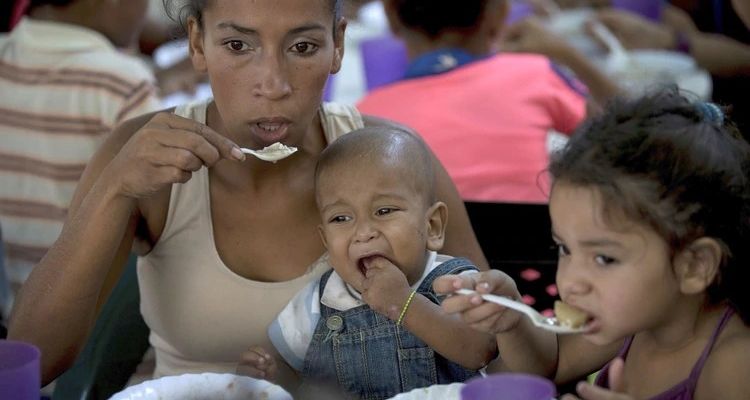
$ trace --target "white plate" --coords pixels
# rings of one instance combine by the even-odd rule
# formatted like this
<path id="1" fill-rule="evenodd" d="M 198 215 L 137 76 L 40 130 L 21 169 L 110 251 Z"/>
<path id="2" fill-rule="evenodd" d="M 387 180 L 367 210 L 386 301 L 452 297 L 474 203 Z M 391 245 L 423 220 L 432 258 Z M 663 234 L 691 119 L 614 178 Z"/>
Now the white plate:
<path id="1" fill-rule="evenodd" d="M 460 400 L 460 391 L 464 384 L 465 383 L 453 383 L 451 384 L 437 385 L 421 388 L 414 389 L 408 392 L 402 393 L 395 396 L 388 400 Z"/>
<path id="2" fill-rule="evenodd" d="M 178 376 L 172 376 L 146 381 L 126 389 L 112 396 L 109 400 L 169 400 L 173 399 L 192 400 L 214 399 L 219 400 L 292 400 L 291 395 L 279 386 L 264 380 L 230 374 L 205 373 L 201 374 L 186 374 Z"/>

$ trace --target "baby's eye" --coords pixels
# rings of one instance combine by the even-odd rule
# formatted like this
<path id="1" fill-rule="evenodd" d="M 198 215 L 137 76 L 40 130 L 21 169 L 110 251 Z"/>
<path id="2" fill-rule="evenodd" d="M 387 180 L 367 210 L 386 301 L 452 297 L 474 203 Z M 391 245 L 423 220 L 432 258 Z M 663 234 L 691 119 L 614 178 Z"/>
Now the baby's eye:
<path id="1" fill-rule="evenodd" d="M 563 257 L 569 255 L 570 253 L 569 249 L 563 244 L 559 243 L 557 244 L 556 244 L 558 252 L 558 257 Z"/>
<path id="2" fill-rule="evenodd" d="M 249 49 L 248 45 L 242 41 L 238 40 L 230 40 L 224 43 L 224 45 L 230 50 L 234 52 L 241 52 L 245 51 Z"/>
<path id="3" fill-rule="evenodd" d="M 342 223 L 347 222 L 351 220 L 351 217 L 343 215 L 338 215 L 329 219 L 329 222 L 332 223 Z"/>
<path id="4" fill-rule="evenodd" d="M 314 52 L 318 49 L 318 46 L 312 43 L 308 42 L 299 42 L 292 45 L 291 50 L 296 53 L 300 53 L 302 55 L 308 55 Z"/>
<path id="5" fill-rule="evenodd" d="M 383 208 L 379 208 L 376 212 L 376 215 L 381 216 L 390 214 L 396 210 L 395 208 L 387 207 L 381 207 Z"/>
<path id="6" fill-rule="evenodd" d="M 596 256 L 595 257 L 595 262 L 600 265 L 605 266 L 613 264 L 617 262 L 617 260 L 611 257 L 610 257 L 603 255 L 598 255 Z"/>

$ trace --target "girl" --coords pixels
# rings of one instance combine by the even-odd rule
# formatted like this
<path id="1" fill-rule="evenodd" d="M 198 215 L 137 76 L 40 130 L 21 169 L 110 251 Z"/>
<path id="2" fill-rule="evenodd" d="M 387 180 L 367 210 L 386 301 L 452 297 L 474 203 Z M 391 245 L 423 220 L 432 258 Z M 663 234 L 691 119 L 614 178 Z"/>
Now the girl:
<path id="1" fill-rule="evenodd" d="M 531 327 L 525 317 L 492 304 L 482 304 L 480 296 L 455 296 L 443 302 L 446 311 L 462 313 L 466 322 L 479 329 L 496 334 L 502 362 L 493 366 L 550 375 L 558 382 L 571 381 L 604 367 L 595 385 L 580 383 L 576 389 L 582 399 L 618 399 L 641 398 L 670 399 L 747 399 L 750 340 L 750 297 L 747 292 L 750 230 L 750 189 L 748 178 L 750 147 L 724 120 L 719 108 L 710 104 L 692 104 L 673 89 L 638 100 L 615 102 L 604 115 L 585 124 L 549 168 L 555 180 L 549 200 L 553 234 L 560 251 L 557 282 L 561 299 L 589 315 L 584 334 L 557 337 Z M 473 279 L 443 278 L 435 284 L 438 292 L 447 293 L 462 285 L 519 298 L 512 282 L 495 270 Z"/>

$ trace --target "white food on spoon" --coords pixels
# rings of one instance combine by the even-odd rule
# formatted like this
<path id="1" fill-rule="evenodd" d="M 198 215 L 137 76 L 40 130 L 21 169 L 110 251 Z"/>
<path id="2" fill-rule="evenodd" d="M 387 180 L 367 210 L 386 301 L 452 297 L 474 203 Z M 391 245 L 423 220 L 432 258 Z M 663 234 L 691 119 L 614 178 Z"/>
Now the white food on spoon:
<path id="1" fill-rule="evenodd" d="M 258 150 L 254 150 L 246 148 L 242 148 L 240 149 L 243 153 L 250 154 L 264 161 L 275 162 L 289 156 L 297 151 L 296 147 L 287 146 L 279 142 L 277 142 Z"/>

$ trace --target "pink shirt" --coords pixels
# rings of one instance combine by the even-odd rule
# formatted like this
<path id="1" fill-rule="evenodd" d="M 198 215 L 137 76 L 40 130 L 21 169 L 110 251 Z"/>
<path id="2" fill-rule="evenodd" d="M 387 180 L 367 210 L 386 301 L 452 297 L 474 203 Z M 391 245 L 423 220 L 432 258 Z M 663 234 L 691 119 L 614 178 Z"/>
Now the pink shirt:
<path id="1" fill-rule="evenodd" d="M 464 200 L 546 203 L 550 179 L 545 172 L 548 163 L 547 136 L 551 129 L 569 135 L 585 116 L 586 98 L 571 87 L 570 83 L 557 72 L 547 58 L 526 54 L 502 54 L 466 65 L 443 74 L 401 81 L 375 90 L 365 97 L 358 105 L 360 112 L 397 121 L 414 129 L 422 136 L 448 171 Z"/>

